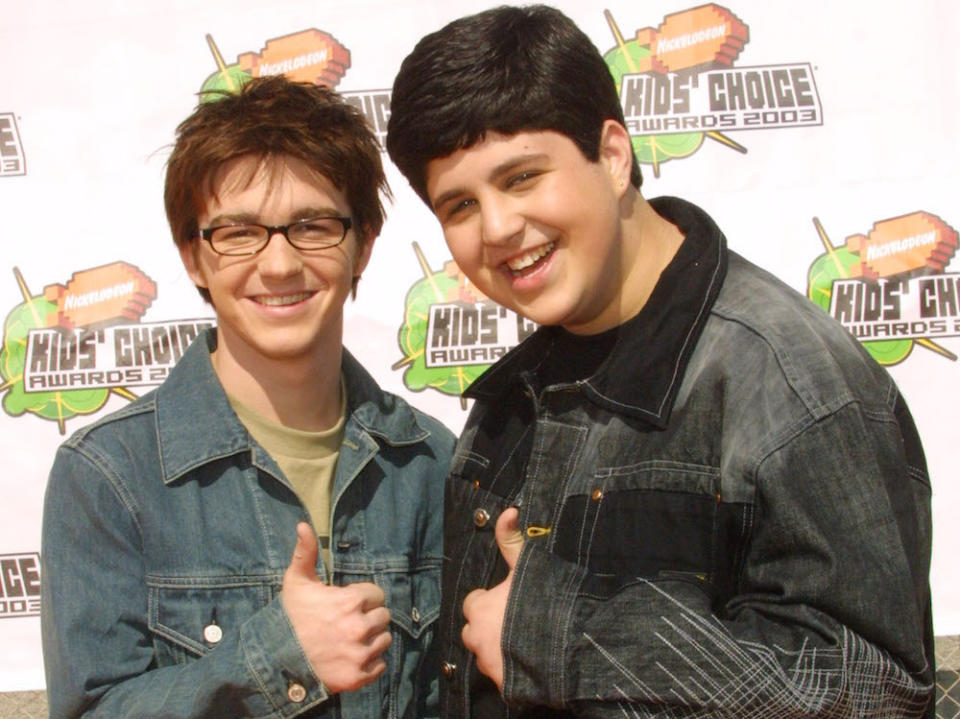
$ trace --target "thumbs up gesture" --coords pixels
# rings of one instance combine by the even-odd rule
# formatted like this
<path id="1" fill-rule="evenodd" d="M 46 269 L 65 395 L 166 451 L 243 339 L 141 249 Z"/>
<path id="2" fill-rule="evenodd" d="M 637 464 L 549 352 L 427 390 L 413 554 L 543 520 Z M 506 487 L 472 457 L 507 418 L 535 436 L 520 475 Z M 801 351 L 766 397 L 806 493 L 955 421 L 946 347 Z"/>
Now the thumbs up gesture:
<path id="1" fill-rule="evenodd" d="M 317 576 L 315 569 L 318 556 L 317 537 L 309 524 L 302 522 L 297 525 L 297 543 L 282 582 L 281 603 L 290 620 L 297 638 L 316 674 L 330 692 L 355 690 L 375 680 L 387 668 L 382 655 L 391 644 L 392 638 L 388 628 L 390 616 L 384 605 L 386 595 L 373 583 L 357 583 L 344 586 L 325 585 Z"/>
<path id="2" fill-rule="evenodd" d="M 498 518 L 495 529 L 495 535 L 501 554 L 509 568 L 506 578 L 499 584 L 488 590 L 478 589 L 469 593 L 463 603 L 463 611 L 466 622 L 461 634 L 464 646 L 476 656 L 478 669 L 496 683 L 498 690 L 502 688 L 504 671 L 501 641 L 505 610 L 514 575 L 514 570 L 524 543 L 523 535 L 518 528 L 518 510 L 513 506 L 502 512 Z"/>

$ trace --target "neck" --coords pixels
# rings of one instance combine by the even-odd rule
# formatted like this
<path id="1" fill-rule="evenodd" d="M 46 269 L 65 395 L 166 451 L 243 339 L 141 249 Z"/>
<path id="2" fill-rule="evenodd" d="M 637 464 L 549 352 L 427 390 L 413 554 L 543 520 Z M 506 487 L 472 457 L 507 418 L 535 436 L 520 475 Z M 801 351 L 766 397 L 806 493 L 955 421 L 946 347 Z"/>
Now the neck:
<path id="1" fill-rule="evenodd" d="M 275 359 L 252 352 L 238 351 L 230 339 L 218 330 L 218 347 L 211 357 L 214 369 L 227 394 L 237 399 L 250 409 L 269 420 L 299 430 L 320 431 L 333 426 L 339 420 L 341 405 L 341 369 L 342 347 L 339 343 L 327 350 L 296 358 L 287 357 Z"/>
<path id="2" fill-rule="evenodd" d="M 621 202 L 622 216 L 622 239 L 624 272 L 621 285 L 623 292 L 621 304 L 625 321 L 640 312 L 650 297 L 661 275 L 673 258 L 684 240 L 684 236 L 675 225 L 659 215 L 642 196 L 639 191 L 630 187 Z"/>

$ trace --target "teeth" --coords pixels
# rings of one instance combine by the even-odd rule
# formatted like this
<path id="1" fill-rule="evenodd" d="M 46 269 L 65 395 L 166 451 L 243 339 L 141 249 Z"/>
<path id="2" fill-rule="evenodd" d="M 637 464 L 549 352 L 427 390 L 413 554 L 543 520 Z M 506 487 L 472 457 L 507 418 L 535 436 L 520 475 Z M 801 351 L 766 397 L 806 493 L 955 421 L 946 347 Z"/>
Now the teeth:
<path id="1" fill-rule="evenodd" d="M 257 296 L 256 301 L 261 304 L 271 306 L 280 306 L 297 303 L 306 299 L 311 295 L 307 291 L 294 294 L 279 296 L 269 295 L 271 296 Z"/>
<path id="2" fill-rule="evenodd" d="M 548 254 L 553 250 L 555 243 L 551 243 L 537 247 L 520 256 L 510 259 L 506 263 L 510 270 L 514 272 L 519 272 L 529 267 Z"/>

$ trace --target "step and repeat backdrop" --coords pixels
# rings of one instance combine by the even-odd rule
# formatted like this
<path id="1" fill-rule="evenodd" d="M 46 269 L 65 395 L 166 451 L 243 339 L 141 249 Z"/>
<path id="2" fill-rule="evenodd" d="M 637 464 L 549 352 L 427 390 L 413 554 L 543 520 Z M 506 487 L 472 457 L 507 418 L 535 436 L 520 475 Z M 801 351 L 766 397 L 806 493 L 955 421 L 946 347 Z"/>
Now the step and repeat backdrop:
<path id="1" fill-rule="evenodd" d="M 146 0 L 142 2 L 9 0 L 0 11 L 0 316 L 4 317 L 0 365 L 0 692 L 43 688 L 40 642 L 40 522 L 46 478 L 55 448 L 69 434 L 160 384 L 198 330 L 214 323 L 212 309 L 201 301 L 180 263 L 161 209 L 164 168 L 175 126 L 196 104 L 198 91 L 277 72 L 332 86 L 359 107 L 384 140 L 394 73 L 421 35 L 492 3 L 462 0 L 344 1 Z M 685 0 L 557 1 L 603 52 L 621 91 L 627 122 L 645 177 L 644 194 L 684 196 L 705 208 L 723 228 L 732 248 L 774 273 L 844 324 L 893 375 L 909 401 L 925 443 L 934 490 L 933 596 L 937 635 L 960 635 L 960 585 L 955 558 L 960 541 L 960 288 L 957 118 L 960 114 L 960 5 L 944 0 L 861 3 L 732 0 L 703 4 Z M 449 255 L 436 222 L 384 155 L 395 199 L 356 300 L 348 304 L 345 343 L 384 386 L 460 430 L 468 412 L 460 394 L 484 369 L 531 331 L 529 322 L 473 295 Z"/>

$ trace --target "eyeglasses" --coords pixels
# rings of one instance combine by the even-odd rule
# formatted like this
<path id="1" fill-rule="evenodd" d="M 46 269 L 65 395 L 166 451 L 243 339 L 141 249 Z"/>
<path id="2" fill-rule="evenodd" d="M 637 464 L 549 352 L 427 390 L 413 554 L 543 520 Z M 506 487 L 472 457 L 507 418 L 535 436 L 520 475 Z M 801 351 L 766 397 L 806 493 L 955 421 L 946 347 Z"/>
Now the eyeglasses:
<path id="1" fill-rule="evenodd" d="M 199 229 L 200 238 L 209 242 L 212 249 L 218 254 L 230 256 L 245 256 L 257 254 L 267 246 L 271 237 L 279 231 L 293 247 L 303 251 L 318 250 L 336 246 L 341 243 L 352 226 L 351 217 L 325 216 L 301 220 L 287 225 L 269 226 L 253 223 L 224 225 Z"/>

